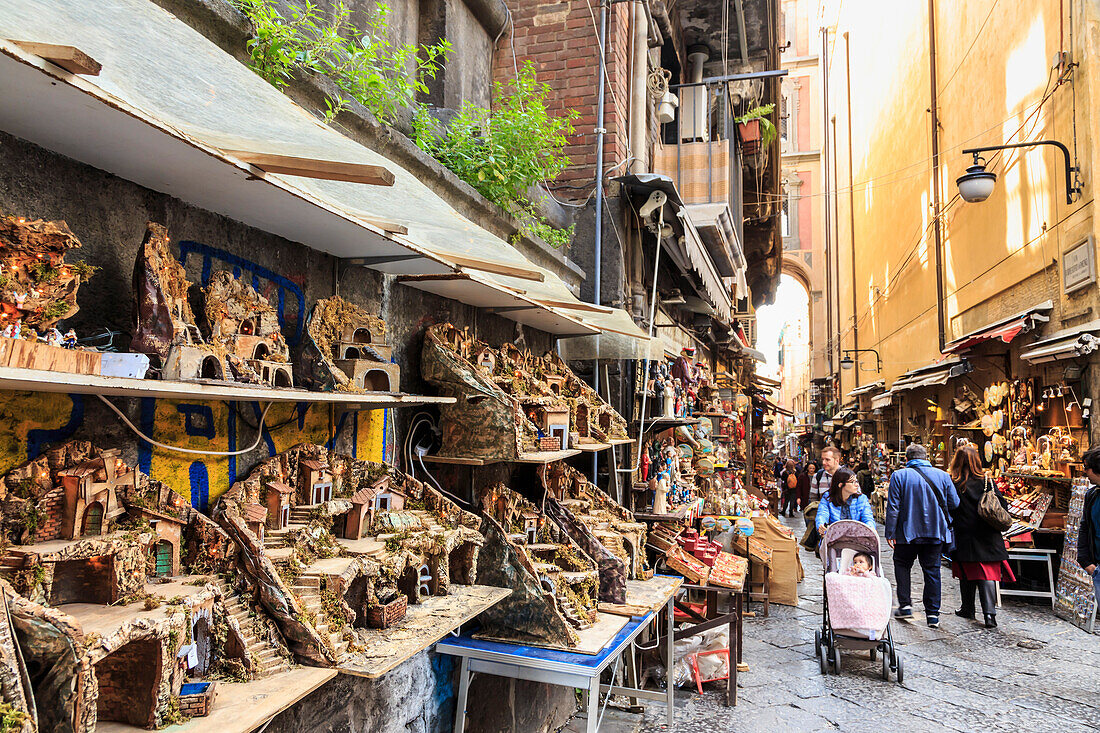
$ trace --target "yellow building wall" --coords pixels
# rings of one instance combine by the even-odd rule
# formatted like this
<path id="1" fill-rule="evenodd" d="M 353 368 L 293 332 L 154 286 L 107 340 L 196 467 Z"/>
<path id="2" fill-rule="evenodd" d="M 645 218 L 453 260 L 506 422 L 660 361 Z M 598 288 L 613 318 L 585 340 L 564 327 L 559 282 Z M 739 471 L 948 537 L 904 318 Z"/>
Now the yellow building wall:
<path id="1" fill-rule="evenodd" d="M 1094 8 L 1089 17 L 1076 18 L 1076 134 L 1085 192 L 1080 202 L 1066 205 L 1062 155 L 1048 147 L 984 155 L 999 178 L 994 194 L 983 204 L 964 204 L 954 182 L 970 163 L 962 148 L 1041 139 L 1058 139 L 1073 149 L 1072 92 L 1069 84 L 1058 85 L 1050 60 L 1070 42 L 1068 10 L 1060 19 L 1058 3 L 1030 0 L 994 5 L 993 0 L 935 1 L 941 162 L 939 181 L 932 180 L 928 7 L 926 2 L 881 3 L 851 0 L 825 3 L 823 15 L 830 32 L 829 113 L 834 116 L 838 229 L 840 340 L 843 347 L 877 348 L 885 361 L 882 374 L 859 372 L 859 385 L 884 377 L 888 384 L 903 373 L 939 359 L 933 219 L 933 185 L 939 185 L 942 213 L 946 342 L 1050 298 L 1057 306 L 1047 333 L 1075 324 L 1073 313 L 1086 320 L 1098 317 L 1095 286 L 1067 301 L 1061 292 L 1061 253 L 1094 232 L 1091 178 L 1095 160 L 1092 143 L 1096 126 L 1090 100 L 1098 34 Z M 856 386 L 856 372 L 842 372 L 842 395 Z M 873 355 L 862 358 L 863 367 L 874 369 Z"/>

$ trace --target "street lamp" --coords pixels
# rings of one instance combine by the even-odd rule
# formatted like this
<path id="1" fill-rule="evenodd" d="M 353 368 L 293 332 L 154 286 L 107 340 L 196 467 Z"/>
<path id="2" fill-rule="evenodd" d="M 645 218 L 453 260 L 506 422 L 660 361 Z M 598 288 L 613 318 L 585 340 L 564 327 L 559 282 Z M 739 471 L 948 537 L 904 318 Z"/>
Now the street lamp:
<path id="1" fill-rule="evenodd" d="M 985 161 L 979 154 L 984 152 L 1049 145 L 1056 147 L 1062 151 L 1064 159 L 1067 204 L 1072 204 L 1081 193 L 1080 183 L 1075 181 L 1075 174 L 1079 173 L 1080 167 L 1071 165 L 1070 152 L 1064 144 L 1053 140 L 1041 140 L 1033 142 L 1016 143 L 965 149 L 961 153 L 973 155 L 973 164 L 968 167 L 965 174 L 955 180 L 963 201 L 976 203 L 986 200 L 992 192 L 996 182 L 996 174 L 986 170 Z"/>
<path id="2" fill-rule="evenodd" d="M 876 349 L 850 349 L 842 351 L 843 355 L 839 363 L 842 369 L 849 370 L 855 366 L 856 362 L 852 357 L 851 354 L 870 353 L 875 354 L 876 360 L 876 371 L 881 371 L 882 365 L 882 360 Z"/>

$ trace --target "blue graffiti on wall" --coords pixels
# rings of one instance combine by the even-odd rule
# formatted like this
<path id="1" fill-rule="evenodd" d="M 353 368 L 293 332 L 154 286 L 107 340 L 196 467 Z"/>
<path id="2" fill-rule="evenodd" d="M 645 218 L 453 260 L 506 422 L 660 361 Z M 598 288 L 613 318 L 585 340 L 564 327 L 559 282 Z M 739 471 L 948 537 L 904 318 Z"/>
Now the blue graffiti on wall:
<path id="1" fill-rule="evenodd" d="M 289 321 L 293 321 L 294 335 L 287 338 L 287 343 L 292 346 L 296 346 L 302 338 L 305 321 L 305 296 L 300 287 L 290 280 L 271 271 L 258 264 L 240 257 L 227 251 L 189 240 L 184 240 L 179 243 L 180 252 L 179 261 L 185 267 L 188 255 L 193 253 L 202 256 L 201 284 L 205 286 L 209 283 L 212 273 L 212 260 L 218 260 L 232 266 L 233 276 L 238 279 L 246 272 L 251 273 L 251 285 L 261 293 L 261 278 L 268 280 L 277 287 L 277 310 L 280 326 L 286 329 Z M 286 296 L 289 292 L 296 300 L 297 306 L 292 318 L 287 318 L 286 307 Z"/>
<path id="2" fill-rule="evenodd" d="M 189 476 L 191 487 L 191 502 L 192 506 L 200 511 L 205 512 L 208 510 L 209 498 L 209 481 L 207 467 L 200 461 L 193 461 L 189 468 Z"/>
<path id="3" fill-rule="evenodd" d="M 52 443 L 64 441 L 73 436 L 83 422 L 85 408 L 83 395 L 77 394 L 67 395 L 73 403 L 67 423 L 59 428 L 55 429 L 32 429 L 27 432 L 27 460 L 33 460 L 43 453 Z"/>

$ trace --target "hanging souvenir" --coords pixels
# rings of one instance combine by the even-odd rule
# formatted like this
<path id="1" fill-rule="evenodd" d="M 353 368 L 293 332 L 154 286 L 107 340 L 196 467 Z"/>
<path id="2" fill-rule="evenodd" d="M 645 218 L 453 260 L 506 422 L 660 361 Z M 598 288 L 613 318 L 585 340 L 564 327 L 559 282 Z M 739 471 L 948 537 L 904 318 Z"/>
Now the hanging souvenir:
<path id="1" fill-rule="evenodd" d="M 993 459 L 993 441 L 986 441 L 984 445 L 983 450 L 984 455 L 986 463 L 991 463 Z"/>

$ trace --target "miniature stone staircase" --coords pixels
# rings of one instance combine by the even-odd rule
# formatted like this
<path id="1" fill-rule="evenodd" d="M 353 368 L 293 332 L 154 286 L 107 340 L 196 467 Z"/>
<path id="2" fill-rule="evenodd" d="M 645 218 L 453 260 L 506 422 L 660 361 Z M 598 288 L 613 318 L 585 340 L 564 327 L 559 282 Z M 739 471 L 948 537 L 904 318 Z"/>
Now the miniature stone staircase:
<path id="1" fill-rule="evenodd" d="M 0 578 L 12 583 L 16 573 L 24 568 L 26 557 L 23 552 L 14 549 L 10 549 L 7 554 L 0 558 Z"/>
<path id="2" fill-rule="evenodd" d="M 321 582 L 321 575 L 304 574 L 296 578 L 291 588 L 292 592 L 296 594 L 301 602 L 302 607 L 312 613 L 314 617 L 314 626 L 319 635 L 328 640 L 335 651 L 338 659 L 346 652 L 349 644 L 343 638 L 342 632 L 331 631 L 323 610 L 322 599 L 320 594 Z"/>
<path id="3" fill-rule="evenodd" d="M 584 630 L 590 628 L 592 625 L 588 620 L 578 613 L 572 601 L 564 597 L 558 596 L 557 601 L 562 614 L 569 624 L 578 630 Z"/>
<path id="4" fill-rule="evenodd" d="M 264 545 L 265 550 L 279 549 L 287 546 L 286 539 L 292 531 L 305 528 L 310 522 L 312 512 L 320 505 L 299 505 L 291 508 L 288 523 L 282 530 L 265 530 Z"/>
<path id="5" fill-rule="evenodd" d="M 291 665 L 285 657 L 281 656 L 273 645 L 259 637 L 255 631 L 249 613 L 249 606 L 246 599 L 232 590 L 224 580 L 219 579 L 216 583 L 223 595 L 226 612 L 236 620 L 243 640 L 250 656 L 257 668 L 255 672 L 257 678 L 267 677 L 290 669 Z"/>
<path id="6" fill-rule="evenodd" d="M 310 523 L 312 512 L 321 505 L 299 505 L 290 508 L 289 525 L 306 525 Z"/>

